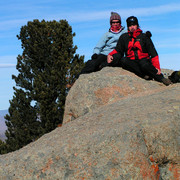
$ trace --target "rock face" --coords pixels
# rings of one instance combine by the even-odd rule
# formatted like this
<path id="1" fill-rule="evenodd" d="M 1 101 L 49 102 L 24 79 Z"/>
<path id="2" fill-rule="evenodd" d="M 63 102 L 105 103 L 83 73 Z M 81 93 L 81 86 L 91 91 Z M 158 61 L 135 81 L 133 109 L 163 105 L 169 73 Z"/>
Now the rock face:
<path id="1" fill-rule="evenodd" d="M 64 118 L 63 122 L 66 123 L 75 119 L 87 113 L 97 109 L 98 107 L 113 103 L 133 95 L 139 96 L 138 95 L 144 94 L 144 95 L 150 91 L 154 91 L 165 85 L 152 81 L 147 81 L 138 77 L 132 73 L 127 71 L 120 68 L 115 68 L 109 67 L 103 69 L 99 72 L 83 75 L 81 75 L 77 82 L 73 86 L 71 89 L 71 93 L 69 93 L 66 99 Z M 171 74 L 172 70 L 164 70 L 164 74 L 167 75 Z"/>
<path id="2" fill-rule="evenodd" d="M 120 68 L 105 68 L 99 72 L 80 76 L 71 89 L 66 101 L 66 107 L 63 126 L 58 128 L 42 137 L 36 141 L 19 150 L 9 154 L 0 156 L 0 177 L 3 179 L 66 179 L 87 179 L 108 180 L 112 179 L 123 180 L 129 179 L 148 180 L 156 179 L 171 180 L 178 180 L 180 176 L 179 172 L 180 168 L 180 138 L 179 134 L 180 130 L 180 84 L 174 84 L 167 87 L 160 83 L 153 81 L 146 81 L 129 72 L 125 71 Z"/>

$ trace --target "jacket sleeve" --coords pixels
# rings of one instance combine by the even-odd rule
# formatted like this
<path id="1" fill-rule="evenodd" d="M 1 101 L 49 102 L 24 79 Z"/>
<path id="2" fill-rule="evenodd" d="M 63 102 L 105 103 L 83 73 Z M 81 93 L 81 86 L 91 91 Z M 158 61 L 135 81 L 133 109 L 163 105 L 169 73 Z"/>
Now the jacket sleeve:
<path id="1" fill-rule="evenodd" d="M 116 54 L 120 59 L 123 57 L 124 53 L 123 39 L 123 35 L 121 35 L 114 50 L 109 53 L 109 55 L 113 56 L 114 55 Z"/>
<path id="2" fill-rule="evenodd" d="M 160 67 L 159 56 L 154 56 L 156 57 L 151 58 L 152 65 L 156 68 L 160 70 L 161 70 Z"/>
<path id="3" fill-rule="evenodd" d="M 112 56 L 114 54 L 118 53 L 115 49 L 108 54 Z"/>
<path id="4" fill-rule="evenodd" d="M 107 39 L 107 33 L 105 33 L 100 39 L 96 45 L 93 51 L 93 54 L 100 54 L 102 50 L 106 45 Z"/>
<path id="5" fill-rule="evenodd" d="M 152 65 L 156 68 L 160 70 L 160 66 L 159 57 L 157 52 L 151 39 L 150 38 L 146 38 L 147 40 L 147 45 L 148 53 L 151 59 Z"/>

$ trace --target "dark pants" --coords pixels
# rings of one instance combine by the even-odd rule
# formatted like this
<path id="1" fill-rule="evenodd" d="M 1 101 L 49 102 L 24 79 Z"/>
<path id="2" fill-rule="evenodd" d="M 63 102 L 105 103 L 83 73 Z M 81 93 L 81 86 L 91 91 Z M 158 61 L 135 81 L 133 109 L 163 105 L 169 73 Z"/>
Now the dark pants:
<path id="1" fill-rule="evenodd" d="M 158 75 L 157 73 L 158 71 L 152 64 L 150 59 L 133 60 L 130 59 L 126 57 L 123 57 L 121 60 L 121 64 L 123 68 L 130 71 L 143 78 L 146 74 L 147 75 L 153 78 L 157 81 L 162 82 L 163 77 L 164 78 L 163 74 Z"/>
<path id="2" fill-rule="evenodd" d="M 98 71 L 102 69 L 103 67 L 107 66 L 106 61 L 107 63 L 107 56 L 102 54 L 98 55 L 96 59 L 92 59 L 87 61 L 85 65 L 80 74 L 85 74 Z"/>
<path id="3" fill-rule="evenodd" d="M 114 61 L 110 64 L 107 63 L 107 56 L 102 54 L 99 54 L 96 59 L 88 60 L 85 65 L 80 74 L 85 74 L 98 71 L 105 67 L 109 66 L 116 67 L 114 66 L 119 66 L 118 61 Z"/>

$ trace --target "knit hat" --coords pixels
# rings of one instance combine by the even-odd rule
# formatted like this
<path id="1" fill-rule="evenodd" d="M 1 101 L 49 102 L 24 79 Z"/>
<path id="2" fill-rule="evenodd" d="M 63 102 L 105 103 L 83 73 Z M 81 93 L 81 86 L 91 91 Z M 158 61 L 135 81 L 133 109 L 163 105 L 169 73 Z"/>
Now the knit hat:
<path id="1" fill-rule="evenodd" d="M 129 16 L 131 17 L 128 17 L 126 21 L 127 23 L 127 27 L 131 26 L 132 25 L 137 25 L 139 27 L 138 21 L 137 17 L 133 16 Z"/>
<path id="2" fill-rule="evenodd" d="M 120 20 L 120 24 L 121 22 L 121 18 L 119 14 L 115 12 L 111 12 L 110 21 L 111 24 L 112 20 Z"/>

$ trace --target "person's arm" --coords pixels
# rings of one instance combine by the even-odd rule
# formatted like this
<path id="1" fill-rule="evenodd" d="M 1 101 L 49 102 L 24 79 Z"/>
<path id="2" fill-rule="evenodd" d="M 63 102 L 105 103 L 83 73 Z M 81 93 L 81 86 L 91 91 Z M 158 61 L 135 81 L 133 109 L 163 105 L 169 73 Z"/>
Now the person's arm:
<path id="1" fill-rule="evenodd" d="M 149 38 L 147 38 L 147 43 L 146 41 L 148 52 L 148 53 L 150 56 L 152 64 L 158 71 L 158 74 L 162 73 L 161 72 L 159 58 L 158 54 L 151 39 Z"/>
<path id="2" fill-rule="evenodd" d="M 124 53 L 123 46 L 123 39 L 120 35 L 120 37 L 116 46 L 114 50 L 109 53 L 107 57 L 107 61 L 108 63 L 112 63 L 112 62 L 114 59 L 114 55 L 117 55 L 116 58 L 118 57 L 119 58 L 115 60 L 120 60 L 122 57 Z"/>
<path id="3" fill-rule="evenodd" d="M 94 48 L 93 53 L 94 54 L 100 54 L 101 53 L 103 48 L 106 46 L 107 38 L 107 33 L 105 33 L 100 39 Z"/>
<path id="4" fill-rule="evenodd" d="M 162 73 L 161 72 L 159 58 L 158 54 L 157 56 L 156 56 L 152 58 L 151 59 L 152 65 L 158 70 L 158 74 Z"/>

